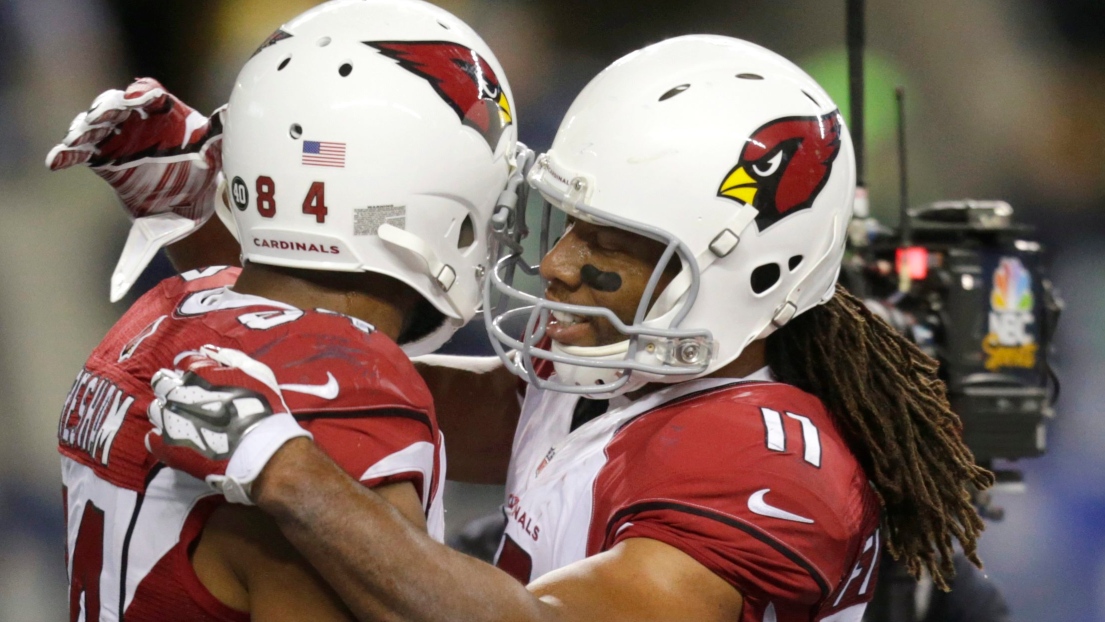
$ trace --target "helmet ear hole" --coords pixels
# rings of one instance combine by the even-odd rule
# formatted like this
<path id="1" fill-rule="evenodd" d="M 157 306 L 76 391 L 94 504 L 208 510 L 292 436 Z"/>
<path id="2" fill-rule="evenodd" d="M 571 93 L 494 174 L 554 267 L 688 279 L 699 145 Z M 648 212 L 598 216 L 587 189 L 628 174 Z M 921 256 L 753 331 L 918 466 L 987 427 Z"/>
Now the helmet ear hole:
<path id="1" fill-rule="evenodd" d="M 779 265 L 774 263 L 769 263 L 760 266 L 753 270 L 751 277 L 751 287 L 754 294 L 759 295 L 764 293 L 778 283 L 781 273 Z"/>
<path id="2" fill-rule="evenodd" d="M 664 101 L 681 93 L 690 88 L 690 84 L 681 84 L 683 85 L 676 86 L 667 91 L 659 97 L 658 101 Z"/>
<path id="3" fill-rule="evenodd" d="M 467 215 L 461 224 L 459 234 L 457 245 L 458 249 L 466 249 L 472 246 L 475 241 L 474 223 L 471 215 Z"/>
<path id="4" fill-rule="evenodd" d="M 341 77 L 347 77 L 352 72 L 353 68 L 352 64 L 348 63 L 343 63 L 339 68 L 338 72 Z"/>
<path id="5" fill-rule="evenodd" d="M 290 54 L 289 56 L 283 59 L 280 63 L 277 68 L 277 71 L 280 71 L 284 69 L 289 63 L 291 59 L 291 58 Z"/>
<path id="6" fill-rule="evenodd" d="M 802 263 L 803 259 L 803 255 L 795 255 L 789 258 L 788 264 L 788 268 L 790 272 L 795 271 Z"/>

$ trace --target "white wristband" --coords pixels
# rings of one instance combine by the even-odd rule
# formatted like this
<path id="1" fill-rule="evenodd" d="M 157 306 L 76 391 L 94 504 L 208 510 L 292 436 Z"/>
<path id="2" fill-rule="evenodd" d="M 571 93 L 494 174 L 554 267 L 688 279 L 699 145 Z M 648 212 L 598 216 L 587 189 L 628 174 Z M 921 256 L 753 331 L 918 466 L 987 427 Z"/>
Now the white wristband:
<path id="1" fill-rule="evenodd" d="M 291 439 L 301 437 L 314 438 L 311 434 L 300 426 L 290 413 L 279 413 L 266 418 L 244 434 L 240 443 L 233 453 L 227 467 L 225 475 L 211 475 L 206 478 L 207 483 L 221 492 L 230 502 L 250 505 L 254 504 L 250 497 L 251 485 L 261 473 L 276 451 Z"/>

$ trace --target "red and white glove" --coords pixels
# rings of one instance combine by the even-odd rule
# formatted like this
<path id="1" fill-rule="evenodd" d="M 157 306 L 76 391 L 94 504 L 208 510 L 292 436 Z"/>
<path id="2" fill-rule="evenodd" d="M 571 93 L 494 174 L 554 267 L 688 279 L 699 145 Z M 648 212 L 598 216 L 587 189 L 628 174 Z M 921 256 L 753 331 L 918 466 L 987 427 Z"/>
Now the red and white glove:
<path id="1" fill-rule="evenodd" d="M 208 118 L 189 107 L 152 78 L 139 78 L 124 91 L 110 90 L 98 95 L 89 110 L 76 115 L 64 140 L 50 151 L 46 159 L 46 166 L 54 171 L 85 164 L 114 188 L 128 214 L 135 222 L 112 280 L 112 302 L 121 298 L 160 248 L 183 238 L 206 222 L 214 212 L 214 203 L 221 166 L 222 117 L 225 105 Z"/>
<path id="2" fill-rule="evenodd" d="M 275 377 L 270 368 L 240 351 L 208 345 L 186 355 L 178 364 L 179 369 L 158 371 L 150 381 L 156 395 L 148 409 L 148 415 L 155 428 L 146 437 L 146 448 L 163 463 L 203 480 L 233 503 L 252 504 L 250 493 L 251 486 L 276 451 L 291 439 L 299 437 L 311 438 L 311 434 L 299 426 L 285 404 Z"/>

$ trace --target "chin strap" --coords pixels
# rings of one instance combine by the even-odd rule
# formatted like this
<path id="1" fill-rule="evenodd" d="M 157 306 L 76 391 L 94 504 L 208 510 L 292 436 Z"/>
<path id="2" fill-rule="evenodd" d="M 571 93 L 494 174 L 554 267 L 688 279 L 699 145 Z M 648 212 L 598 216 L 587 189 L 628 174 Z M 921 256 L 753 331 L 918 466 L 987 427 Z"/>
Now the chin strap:
<path id="1" fill-rule="evenodd" d="M 448 292 L 456 281 L 456 273 L 452 266 L 441 261 L 437 256 L 432 247 L 418 236 L 387 223 L 380 225 L 377 233 L 381 240 L 390 245 L 401 248 L 422 259 L 425 265 L 425 272 L 432 277 L 445 294 L 446 299 L 458 317 L 464 317 Z"/>

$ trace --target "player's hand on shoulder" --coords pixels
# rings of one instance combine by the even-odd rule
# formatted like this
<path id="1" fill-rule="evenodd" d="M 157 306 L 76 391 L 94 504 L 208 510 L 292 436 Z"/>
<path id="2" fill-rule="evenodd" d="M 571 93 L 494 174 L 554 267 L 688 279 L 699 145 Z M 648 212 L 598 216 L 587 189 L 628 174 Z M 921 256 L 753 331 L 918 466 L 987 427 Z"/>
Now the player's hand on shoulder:
<path id="1" fill-rule="evenodd" d="M 62 142 L 51 149 L 46 160 L 47 167 L 55 171 L 85 164 L 114 188 L 132 219 L 163 213 L 173 213 L 199 223 L 207 220 L 214 211 L 214 196 L 221 167 L 222 107 L 208 118 L 185 104 L 152 78 L 139 78 L 125 90 L 108 90 L 97 97 L 88 110 L 77 115 Z"/>
<path id="2" fill-rule="evenodd" d="M 232 502 L 250 504 L 250 487 L 278 449 L 292 438 L 312 436 L 299 426 L 287 408 L 272 370 L 264 364 L 237 350 L 207 345 L 180 358 L 176 369 L 162 369 L 153 376 L 151 382 L 155 395 L 148 409 L 148 415 L 155 428 L 146 437 L 147 448 L 163 463 L 205 481 Z"/>

